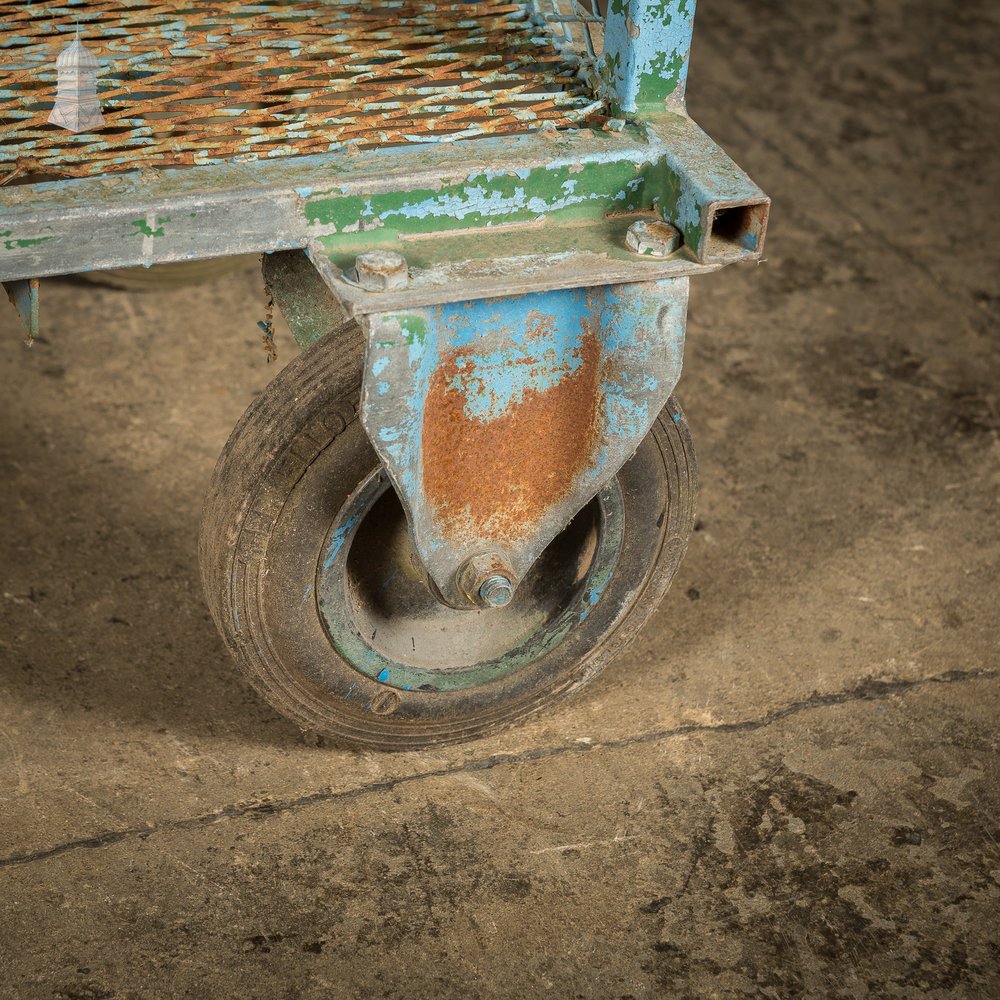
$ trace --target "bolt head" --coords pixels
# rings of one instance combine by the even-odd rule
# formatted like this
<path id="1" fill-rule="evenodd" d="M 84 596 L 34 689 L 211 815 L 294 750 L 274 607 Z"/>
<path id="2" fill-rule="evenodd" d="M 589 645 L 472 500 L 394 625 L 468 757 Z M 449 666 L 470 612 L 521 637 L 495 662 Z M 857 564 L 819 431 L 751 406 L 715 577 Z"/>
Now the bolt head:
<path id="1" fill-rule="evenodd" d="M 375 292 L 389 291 L 406 287 L 409 280 L 409 272 L 405 258 L 396 252 L 385 250 L 373 250 L 360 254 L 356 259 L 356 268 L 358 283 L 364 290 Z"/>
<path id="2" fill-rule="evenodd" d="M 506 606 L 512 601 L 514 594 L 514 586 L 506 576 L 492 576 L 482 584 L 478 593 L 484 606 L 492 608 L 501 608 Z"/>
<path id="3" fill-rule="evenodd" d="M 666 257 L 673 253 L 680 247 L 682 240 L 681 232 L 669 223 L 662 221 L 643 221 L 634 222 L 629 228 L 626 235 L 626 246 L 634 253 L 645 256 Z"/>

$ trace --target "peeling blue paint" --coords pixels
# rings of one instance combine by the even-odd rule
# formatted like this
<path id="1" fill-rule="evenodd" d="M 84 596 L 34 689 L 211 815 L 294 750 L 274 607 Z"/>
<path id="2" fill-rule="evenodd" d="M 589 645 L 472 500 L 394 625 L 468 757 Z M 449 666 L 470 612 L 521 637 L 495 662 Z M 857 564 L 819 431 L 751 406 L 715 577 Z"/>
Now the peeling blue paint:
<path id="1" fill-rule="evenodd" d="M 477 420 L 494 420 L 522 401 L 527 391 L 544 392 L 578 370 L 582 362 L 581 348 L 584 329 L 581 316 L 586 294 L 579 290 L 543 293 L 522 298 L 487 300 L 442 307 L 433 321 L 444 332 L 448 349 L 480 348 L 461 356 L 456 363 L 458 370 L 452 381 L 452 388 L 464 395 L 466 415 Z"/>
<path id="2" fill-rule="evenodd" d="M 613 114 L 625 114 L 662 109 L 666 105 L 683 108 L 696 0 L 611 0 L 606 20 L 605 43 L 600 69 L 604 93 L 611 101 Z"/>
<path id="3" fill-rule="evenodd" d="M 555 291 L 426 307 L 371 318 L 367 373 L 362 395 L 362 421 L 406 507 L 417 552 L 430 571 L 456 557 L 456 542 L 438 522 L 435 504 L 424 493 L 423 436 L 427 401 L 436 371 L 447 363 L 447 387 L 460 401 L 470 425 L 493 422 L 518 410 L 529 393 L 544 394 L 581 369 L 586 336 L 597 337 L 599 384 L 594 425 L 581 428 L 581 434 L 594 434 L 590 459 L 567 488 L 575 499 L 566 501 L 566 519 L 604 486 L 651 427 L 681 372 L 688 285 L 686 277 L 641 284 Z M 547 544 L 552 534 L 532 541 L 534 526 L 526 528 L 525 547 Z M 391 388 L 387 395 L 371 374 L 377 367 Z M 443 590 L 453 578 L 453 569 L 433 578 Z M 508 552 L 516 561 L 521 543 L 511 541 Z M 470 537 L 464 544 L 481 549 L 485 543 Z"/>
<path id="4" fill-rule="evenodd" d="M 581 622 L 586 621 L 594 607 L 598 604 L 612 576 L 610 569 L 599 574 L 591 580 L 585 595 L 584 606 L 578 618 Z"/>
<path id="5" fill-rule="evenodd" d="M 328 569 L 333 564 L 344 545 L 353 533 L 359 517 L 353 517 L 340 526 L 333 535 L 323 555 L 323 568 Z"/>

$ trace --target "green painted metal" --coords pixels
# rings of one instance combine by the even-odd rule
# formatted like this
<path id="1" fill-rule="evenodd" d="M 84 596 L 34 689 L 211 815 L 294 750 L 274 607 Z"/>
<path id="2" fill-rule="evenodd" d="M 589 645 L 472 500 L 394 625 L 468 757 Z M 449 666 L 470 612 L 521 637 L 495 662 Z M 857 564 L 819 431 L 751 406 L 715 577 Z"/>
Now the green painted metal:
<path id="1" fill-rule="evenodd" d="M 313 193 L 306 206 L 307 217 L 323 248 L 342 266 L 347 254 L 357 254 L 363 246 L 384 245 L 419 235 L 438 235 L 527 223 L 540 223 L 534 248 L 531 234 L 522 235 L 526 253 L 540 253 L 552 240 L 549 230 L 569 223 L 608 220 L 631 213 L 656 212 L 683 232 L 687 248 L 703 264 L 713 258 L 759 254 L 763 240 L 763 225 L 751 241 L 726 247 L 713 246 L 708 240 L 715 212 L 732 207 L 758 204 L 766 213 L 767 198 L 725 152 L 683 113 L 663 111 L 628 130 L 636 141 L 626 157 L 573 146 L 572 159 L 555 155 L 549 163 L 481 172 L 423 188 L 395 189 L 362 196 L 334 191 Z M 622 242 L 607 240 L 605 252 L 621 253 Z M 466 252 L 478 256 L 474 240 Z"/>
<path id="2" fill-rule="evenodd" d="M 262 264 L 265 283 L 269 295 L 280 311 L 301 350 L 306 350 L 318 341 L 335 330 L 346 318 L 338 300 L 305 253 L 292 251 L 264 255 Z"/>
<path id="3" fill-rule="evenodd" d="M 370 197 L 334 197 L 310 199 L 305 213 L 309 222 L 335 226 L 337 232 L 357 232 L 376 221 L 400 234 L 468 228 L 498 222 L 526 221 L 557 213 L 559 218 L 596 218 L 610 211 L 634 211 L 652 196 L 645 191 L 656 168 L 655 162 L 641 163 L 585 155 L 568 163 L 555 156 L 550 163 L 511 171 L 474 173 L 456 182 L 403 191 L 379 192 Z"/>
<path id="4" fill-rule="evenodd" d="M 609 100 L 613 113 L 625 115 L 657 113 L 667 107 L 683 110 L 696 0 L 610 0 L 605 29 L 605 49 L 600 64 L 600 75 L 604 96 Z"/>

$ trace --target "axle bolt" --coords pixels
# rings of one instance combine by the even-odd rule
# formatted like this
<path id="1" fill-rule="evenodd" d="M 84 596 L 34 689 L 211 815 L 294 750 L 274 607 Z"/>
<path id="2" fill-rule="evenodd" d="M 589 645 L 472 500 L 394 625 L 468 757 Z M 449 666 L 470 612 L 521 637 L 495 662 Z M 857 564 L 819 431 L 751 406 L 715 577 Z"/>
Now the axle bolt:
<path id="1" fill-rule="evenodd" d="M 631 224 L 626 235 L 626 244 L 629 250 L 640 255 L 656 257 L 668 257 L 680 247 L 682 240 L 681 232 L 669 223 L 662 221 L 650 221 L 642 220 Z"/>
<path id="2" fill-rule="evenodd" d="M 491 577 L 483 583 L 479 590 L 479 596 L 483 605 L 490 608 L 501 608 L 507 606 L 514 597 L 514 588 L 511 582 L 507 577 L 498 575 Z"/>
<path id="3" fill-rule="evenodd" d="M 498 553 L 483 553 L 472 557 L 463 565 L 456 578 L 457 588 L 470 604 L 464 606 L 469 608 L 476 607 L 488 609 L 499 609 L 507 606 L 512 601 L 517 584 L 515 574 L 505 558 Z"/>
<path id="4" fill-rule="evenodd" d="M 380 292 L 390 291 L 406 287 L 409 281 L 408 267 L 405 259 L 401 254 L 387 250 L 372 250 L 360 254 L 356 259 L 357 282 L 365 291 Z"/>

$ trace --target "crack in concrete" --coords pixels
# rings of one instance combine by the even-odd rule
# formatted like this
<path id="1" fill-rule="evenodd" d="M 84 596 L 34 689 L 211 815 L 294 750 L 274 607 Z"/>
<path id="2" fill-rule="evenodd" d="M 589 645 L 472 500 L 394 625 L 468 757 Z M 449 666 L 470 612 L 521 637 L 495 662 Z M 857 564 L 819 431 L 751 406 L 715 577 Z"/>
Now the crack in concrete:
<path id="1" fill-rule="evenodd" d="M 809 697 L 775 709 L 756 719 L 711 724 L 692 723 L 592 744 L 573 743 L 475 759 L 432 770 L 397 776 L 341 790 L 326 789 L 289 799 L 264 802 L 230 804 L 212 812 L 151 825 L 104 831 L 91 837 L 71 840 L 47 848 L 0 858 L 0 868 L 24 865 L 46 860 L 74 850 L 103 848 L 130 839 L 145 839 L 158 832 L 194 829 L 230 819 L 266 817 L 325 803 L 353 799 L 392 790 L 410 783 L 574 754 L 588 754 L 598 750 L 615 750 L 696 734 L 724 734 L 753 732 L 807 711 L 855 702 L 874 701 L 923 686 L 1000 678 L 1000 670 L 955 670 L 923 678 L 886 680 L 868 679 L 848 690 L 823 694 L 817 692 Z"/>

